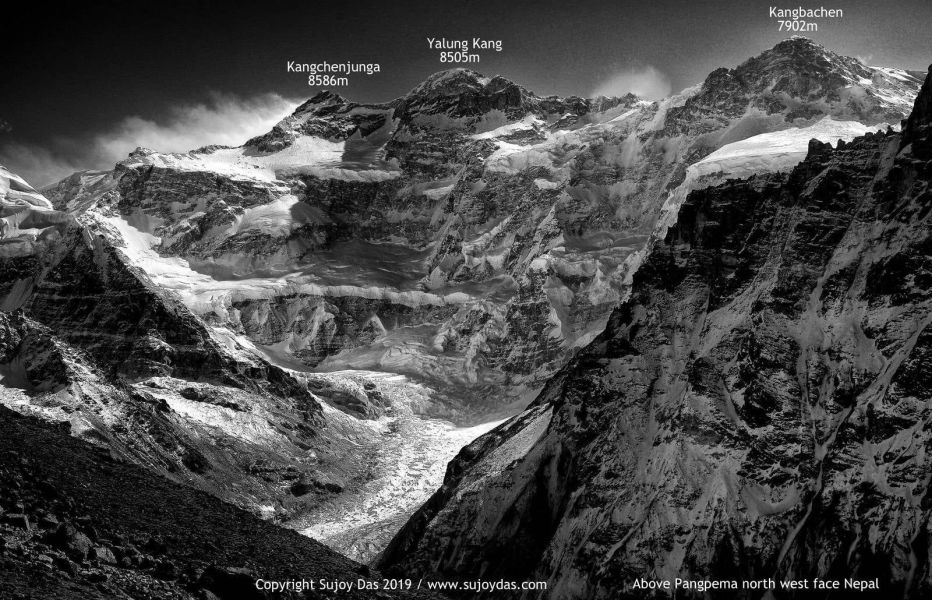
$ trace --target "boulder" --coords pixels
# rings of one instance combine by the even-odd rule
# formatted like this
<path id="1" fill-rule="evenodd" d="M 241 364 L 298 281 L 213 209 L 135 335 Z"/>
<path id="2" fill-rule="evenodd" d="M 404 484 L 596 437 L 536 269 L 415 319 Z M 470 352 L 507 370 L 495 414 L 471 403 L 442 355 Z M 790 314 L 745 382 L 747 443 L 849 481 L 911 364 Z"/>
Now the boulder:
<path id="1" fill-rule="evenodd" d="M 85 560 L 93 547 L 93 543 L 89 537 L 72 525 L 68 523 L 62 523 L 48 539 L 49 544 L 63 551 L 68 557 L 77 562 L 81 562 Z"/>

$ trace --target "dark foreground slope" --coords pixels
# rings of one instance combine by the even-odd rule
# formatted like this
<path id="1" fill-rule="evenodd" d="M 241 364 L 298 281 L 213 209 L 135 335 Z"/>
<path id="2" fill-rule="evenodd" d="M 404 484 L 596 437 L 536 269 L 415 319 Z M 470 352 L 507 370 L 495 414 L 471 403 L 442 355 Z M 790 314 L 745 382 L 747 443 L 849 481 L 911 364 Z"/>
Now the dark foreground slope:
<path id="1" fill-rule="evenodd" d="M 274 526 L 209 495 L 162 479 L 130 464 L 111 459 L 108 453 L 70 436 L 63 429 L 0 408 L 0 598 L 84 599 L 111 598 L 194 599 L 240 599 L 265 598 L 255 590 L 254 580 L 324 579 L 352 582 L 373 576 L 366 568 L 297 533 Z M 339 598 L 378 598 L 405 597 L 398 593 L 340 592 Z M 327 598 L 334 594 L 310 592 L 305 595 L 274 594 L 275 598 Z"/>
<path id="2" fill-rule="evenodd" d="M 871 134 L 835 148 L 813 141 L 808 157 L 792 173 L 734 181 L 691 194 L 664 240 L 657 244 L 636 275 L 631 298 L 614 311 L 605 331 L 550 382 L 526 412 L 466 447 L 449 467 L 444 485 L 396 537 L 380 563 L 396 571 L 451 578 L 548 579 L 547 598 L 648 597 L 630 586 L 637 579 L 877 579 L 880 597 L 928 597 L 932 592 L 930 553 L 932 506 L 932 370 L 932 82 L 927 79 L 904 133 Z M 762 597 L 763 591 L 736 591 L 714 597 Z M 809 590 L 805 598 L 847 597 Z"/>

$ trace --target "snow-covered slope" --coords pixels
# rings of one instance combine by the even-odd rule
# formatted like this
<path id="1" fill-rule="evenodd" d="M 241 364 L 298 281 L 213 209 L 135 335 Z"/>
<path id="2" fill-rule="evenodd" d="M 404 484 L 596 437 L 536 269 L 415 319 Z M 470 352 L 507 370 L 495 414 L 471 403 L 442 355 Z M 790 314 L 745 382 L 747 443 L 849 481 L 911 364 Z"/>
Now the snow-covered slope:
<path id="1" fill-rule="evenodd" d="M 299 175 L 311 175 L 327 179 L 337 179 L 351 181 L 380 181 L 400 176 L 400 172 L 389 164 L 381 165 L 357 161 L 348 161 L 343 158 L 351 153 L 353 140 L 335 141 L 302 135 L 286 147 L 268 154 L 257 152 L 250 147 L 227 148 L 212 147 L 187 153 L 161 154 L 145 149 L 139 149 L 133 153 L 134 160 L 123 163 L 130 168 L 150 166 L 189 172 L 212 172 L 235 179 L 271 183 Z"/>
<path id="2" fill-rule="evenodd" d="M 857 121 L 837 121 L 829 115 L 809 126 L 759 134 L 721 147 L 689 168 L 697 178 L 724 173 L 734 178 L 744 178 L 756 173 L 788 171 L 804 159 L 807 153 L 810 139 L 834 145 L 840 140 L 849 141 L 870 131 L 885 131 L 890 124 L 884 123 L 867 125 Z"/>

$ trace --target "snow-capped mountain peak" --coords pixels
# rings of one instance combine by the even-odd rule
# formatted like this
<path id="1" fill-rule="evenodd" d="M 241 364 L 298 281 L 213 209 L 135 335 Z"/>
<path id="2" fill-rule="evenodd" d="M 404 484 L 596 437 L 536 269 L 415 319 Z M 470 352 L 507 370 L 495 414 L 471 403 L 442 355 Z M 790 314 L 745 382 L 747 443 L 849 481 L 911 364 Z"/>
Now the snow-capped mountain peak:
<path id="1" fill-rule="evenodd" d="M 917 74 L 899 69 L 864 66 L 858 59 L 839 55 L 806 38 L 797 36 L 783 41 L 732 69 L 720 68 L 712 72 L 698 90 L 681 105 L 670 110 L 666 119 L 666 130 L 668 134 L 684 133 L 694 135 L 719 129 L 728 122 L 741 120 L 742 129 L 761 133 L 783 127 L 781 121 L 796 126 L 808 126 L 827 115 L 839 120 L 850 120 L 869 124 L 898 123 L 909 110 L 923 81 Z"/>
<path id="2" fill-rule="evenodd" d="M 534 96 L 524 88 L 501 76 L 489 78 L 469 69 L 457 68 L 434 73 L 399 101 L 397 114 L 403 123 L 410 123 L 420 115 L 437 115 L 441 114 L 453 119 L 477 117 L 492 110 L 502 111 L 512 119 L 522 118 L 529 110 Z"/>
<path id="3" fill-rule="evenodd" d="M 481 89 L 490 83 L 491 79 L 471 69 L 465 68 L 454 68 L 437 72 L 431 75 L 412 89 L 409 95 L 434 94 L 442 94 L 451 95 L 465 91 Z"/>

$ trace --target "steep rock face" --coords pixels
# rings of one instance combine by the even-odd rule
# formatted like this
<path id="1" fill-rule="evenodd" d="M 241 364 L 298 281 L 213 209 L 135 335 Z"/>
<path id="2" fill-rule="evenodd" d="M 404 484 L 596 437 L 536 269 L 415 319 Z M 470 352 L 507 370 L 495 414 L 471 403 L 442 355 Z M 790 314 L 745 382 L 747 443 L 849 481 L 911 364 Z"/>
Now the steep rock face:
<path id="1" fill-rule="evenodd" d="M 916 101 L 915 106 L 906 123 L 903 139 L 903 144 L 913 144 L 912 152 L 920 158 L 926 158 L 930 157 L 928 142 L 928 131 L 932 123 L 932 82 L 927 78 L 922 87 Z"/>
<path id="2" fill-rule="evenodd" d="M 407 306 L 397 301 L 350 296 L 325 297 L 321 296 L 298 295 L 294 296 L 277 296 L 273 299 L 235 302 L 231 305 L 232 322 L 241 327 L 244 334 L 260 345 L 279 348 L 286 357 L 293 357 L 310 366 L 315 366 L 326 357 L 361 346 L 366 346 L 385 336 L 387 332 L 386 325 L 392 329 L 421 325 L 434 326 L 445 321 L 456 311 L 456 307 L 444 304 L 434 305 L 430 304 Z"/>
<path id="3" fill-rule="evenodd" d="M 257 391 L 264 385 L 271 387 L 273 393 L 283 396 L 300 395 L 310 398 L 300 385 L 276 367 L 266 364 L 247 365 L 236 362 L 222 352 L 207 330 L 185 307 L 169 296 L 162 296 L 124 265 L 114 249 L 75 225 L 66 231 L 58 244 L 48 249 L 48 261 L 31 256 L 3 261 L 0 265 L 4 306 L 9 310 L 23 310 L 37 321 L 54 328 L 59 337 L 91 354 L 95 361 L 113 374 L 134 382 L 155 375 L 207 381 Z M 24 262 L 36 268 L 30 272 Z"/>
<path id="4" fill-rule="evenodd" d="M 13 387 L 30 391 L 56 391 L 69 384 L 69 361 L 64 347 L 58 346 L 50 331 L 24 317 L 21 312 L 11 313 L 2 312 L 0 317 L 0 363 L 5 387 Z"/>
<path id="5" fill-rule="evenodd" d="M 806 160 L 789 173 L 729 182 L 690 194 L 663 240 L 657 243 L 635 276 L 630 298 L 614 311 L 604 332 L 561 370 L 527 411 L 465 448 L 449 467 L 443 488 L 406 524 L 380 562 L 397 572 L 465 579 L 548 579 L 547 598 L 642 597 L 629 586 L 637 579 L 879 578 L 887 597 L 932 592 L 932 565 L 929 560 L 929 415 L 932 390 L 927 372 L 932 324 L 932 257 L 929 143 L 929 78 L 904 134 L 870 134 L 836 148 L 813 141 Z"/>

